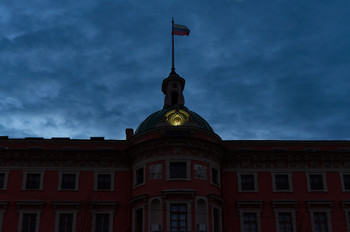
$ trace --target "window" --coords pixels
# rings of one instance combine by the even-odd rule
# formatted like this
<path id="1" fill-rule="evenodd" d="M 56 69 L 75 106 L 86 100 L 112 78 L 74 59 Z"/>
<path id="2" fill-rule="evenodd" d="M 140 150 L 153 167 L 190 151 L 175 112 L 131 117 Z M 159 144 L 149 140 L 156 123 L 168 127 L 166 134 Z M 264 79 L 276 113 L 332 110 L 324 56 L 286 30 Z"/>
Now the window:
<path id="1" fill-rule="evenodd" d="M 273 173 L 273 191 L 276 192 L 287 192 L 292 191 L 292 185 L 291 174 Z"/>
<path id="2" fill-rule="evenodd" d="M 244 212 L 243 215 L 243 219 L 242 232 L 258 232 L 258 228 L 257 215 L 255 212 Z"/>
<path id="3" fill-rule="evenodd" d="M 111 231 L 110 224 L 110 214 L 108 213 L 97 213 L 95 216 L 95 232 L 109 232 Z"/>
<path id="4" fill-rule="evenodd" d="M 134 227 L 134 232 L 143 232 L 143 210 L 142 208 L 135 210 L 134 226 L 135 228 Z"/>
<path id="5" fill-rule="evenodd" d="M 0 190 L 6 190 L 7 186 L 8 171 L 1 171 L 0 174 Z"/>
<path id="6" fill-rule="evenodd" d="M 29 213 L 21 213 L 20 216 L 20 232 L 38 232 L 39 230 L 39 213 L 33 213 L 27 212 Z"/>
<path id="7" fill-rule="evenodd" d="M 326 189 L 325 174 L 308 174 L 308 185 L 309 191 L 326 191 Z"/>
<path id="8" fill-rule="evenodd" d="M 323 212 L 322 211 L 318 212 L 313 212 L 312 215 L 313 228 L 313 232 L 330 232 L 330 226 L 329 217 L 327 212 Z"/>
<path id="9" fill-rule="evenodd" d="M 212 183 L 216 185 L 220 185 L 220 179 L 219 172 L 217 168 L 212 167 L 211 170 L 211 179 Z"/>
<path id="10" fill-rule="evenodd" d="M 59 189 L 60 190 L 78 190 L 78 186 L 79 174 L 77 173 L 60 173 L 60 177 L 59 184 L 60 182 Z"/>
<path id="11" fill-rule="evenodd" d="M 238 174 L 238 177 L 239 191 L 256 192 L 257 190 L 257 175 L 255 174 Z"/>
<path id="12" fill-rule="evenodd" d="M 350 191 L 350 174 L 342 174 L 342 185 L 343 191 Z"/>
<path id="13" fill-rule="evenodd" d="M 294 231 L 293 222 L 293 217 L 291 212 L 280 212 L 278 213 L 277 214 L 277 231 L 280 232 L 292 232 Z"/>
<path id="14" fill-rule="evenodd" d="M 220 209 L 219 209 L 215 207 L 213 207 L 213 232 L 221 232 L 221 218 Z"/>
<path id="15" fill-rule="evenodd" d="M 112 174 L 108 174 L 102 173 L 104 174 L 96 174 L 95 177 L 95 181 L 96 185 L 95 190 L 113 190 L 113 188 L 112 184 L 114 181 L 114 179 L 112 183 Z"/>
<path id="16" fill-rule="evenodd" d="M 145 171 L 144 167 L 142 167 L 137 169 L 136 168 L 135 175 L 135 186 L 141 185 L 144 184 L 144 169 Z"/>
<path id="17" fill-rule="evenodd" d="M 169 174 L 168 177 L 172 179 L 183 179 L 188 178 L 188 166 L 187 162 L 169 162 L 168 167 Z"/>
<path id="18" fill-rule="evenodd" d="M 63 213 L 59 214 L 59 221 L 58 232 L 73 232 L 73 220 L 74 216 L 73 213 Z"/>
<path id="19" fill-rule="evenodd" d="M 170 225 L 171 231 L 187 231 L 187 204 L 177 203 L 175 204 L 171 204 L 170 207 Z"/>
<path id="20" fill-rule="evenodd" d="M 26 174 L 25 189 L 28 190 L 37 190 L 42 189 L 41 186 L 41 173 L 28 173 Z"/>
<path id="21" fill-rule="evenodd" d="M 350 211 L 345 211 L 345 215 L 347 224 L 347 231 L 350 232 Z"/>

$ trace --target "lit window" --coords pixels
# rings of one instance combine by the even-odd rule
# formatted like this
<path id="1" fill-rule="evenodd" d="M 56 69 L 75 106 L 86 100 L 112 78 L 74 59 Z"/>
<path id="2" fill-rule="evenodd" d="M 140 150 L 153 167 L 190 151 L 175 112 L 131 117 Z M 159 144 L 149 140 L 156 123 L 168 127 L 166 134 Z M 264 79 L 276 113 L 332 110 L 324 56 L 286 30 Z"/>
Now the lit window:
<path id="1" fill-rule="evenodd" d="M 278 215 L 278 232 L 293 232 L 293 222 L 292 213 L 290 212 L 279 212 Z"/>
<path id="2" fill-rule="evenodd" d="M 95 232 L 110 232 L 110 214 L 106 213 L 97 213 L 95 216 Z"/>
<path id="3" fill-rule="evenodd" d="M 74 216 L 73 213 L 63 213 L 59 214 L 59 225 L 58 232 L 73 232 L 73 220 Z"/>
<path id="4" fill-rule="evenodd" d="M 169 177 L 172 178 L 187 178 L 187 172 L 186 174 L 187 168 L 187 163 L 185 162 L 171 162 L 169 165 Z"/>
<path id="5" fill-rule="evenodd" d="M 313 212 L 313 232 L 329 232 L 329 225 L 327 212 Z"/>
<path id="6" fill-rule="evenodd" d="M 25 189 L 30 190 L 37 190 L 41 189 L 41 174 L 39 173 L 27 173 L 26 178 L 26 182 Z"/>
<path id="7" fill-rule="evenodd" d="M 97 189 L 100 190 L 110 190 L 111 188 L 111 175 L 109 174 L 98 174 L 97 177 Z"/>
<path id="8" fill-rule="evenodd" d="M 308 181 L 309 191 L 325 191 L 326 189 L 326 185 L 325 178 L 324 174 L 309 174 L 308 177 Z"/>
<path id="9" fill-rule="evenodd" d="M 170 224 L 171 231 L 187 231 L 187 206 L 186 204 L 182 204 L 178 203 L 180 204 L 171 204 L 170 209 L 170 210 L 171 226 Z"/>
<path id="10" fill-rule="evenodd" d="M 256 174 L 239 174 L 239 191 L 257 191 L 257 185 L 256 178 L 257 180 Z"/>
<path id="11" fill-rule="evenodd" d="M 136 169 L 135 176 L 135 186 L 137 186 L 143 184 L 144 184 L 144 167 L 143 167 Z"/>
<path id="12" fill-rule="evenodd" d="M 243 226 L 242 231 L 245 232 L 258 232 L 257 214 L 254 212 L 247 212 L 243 213 Z"/>

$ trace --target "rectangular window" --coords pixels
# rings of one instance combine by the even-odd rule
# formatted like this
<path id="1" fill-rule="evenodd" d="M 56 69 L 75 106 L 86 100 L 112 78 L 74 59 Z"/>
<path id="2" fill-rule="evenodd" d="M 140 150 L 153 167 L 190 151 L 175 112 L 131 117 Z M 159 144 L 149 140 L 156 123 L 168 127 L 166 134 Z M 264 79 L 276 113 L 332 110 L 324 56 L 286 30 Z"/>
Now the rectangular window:
<path id="1" fill-rule="evenodd" d="M 95 223 L 95 232 L 110 232 L 110 214 L 106 213 L 98 213 L 96 214 Z"/>
<path id="2" fill-rule="evenodd" d="M 314 212 L 313 215 L 313 225 L 314 231 L 312 232 L 329 232 L 328 221 L 327 212 Z"/>
<path id="3" fill-rule="evenodd" d="M 243 213 L 243 232 L 258 232 L 257 214 L 254 212 L 245 212 L 247 213 Z"/>
<path id="4" fill-rule="evenodd" d="M 293 232 L 293 222 L 292 213 L 288 212 L 281 212 L 279 213 L 278 214 L 278 232 Z"/>
<path id="5" fill-rule="evenodd" d="M 77 186 L 77 174 L 73 173 L 62 173 L 61 176 L 61 186 L 60 186 L 62 190 L 76 190 Z"/>
<path id="6" fill-rule="evenodd" d="M 187 231 L 187 205 L 185 204 L 178 203 L 176 204 L 171 204 L 170 207 L 170 215 L 171 223 L 170 225 L 171 231 L 177 231 L 175 232 L 182 231 Z"/>
<path id="7" fill-rule="evenodd" d="M 59 225 L 58 232 L 73 232 L 73 221 L 74 215 L 71 213 L 63 213 L 59 214 Z"/>
<path id="8" fill-rule="evenodd" d="M 220 210 L 217 208 L 213 207 L 213 232 L 221 232 L 221 223 Z"/>
<path id="9" fill-rule="evenodd" d="M 135 224 L 135 230 L 133 231 L 138 232 L 143 232 L 143 210 L 142 208 L 135 210 L 135 221 L 134 226 Z"/>
<path id="10" fill-rule="evenodd" d="M 289 179 L 288 175 L 284 174 L 276 174 L 275 177 L 275 182 L 276 190 L 289 190 L 290 188 L 289 183 Z"/>
<path id="11" fill-rule="evenodd" d="M 240 190 L 243 191 L 254 191 L 256 190 L 255 185 L 256 187 L 255 179 L 255 175 L 253 174 L 241 174 L 240 177 Z"/>
<path id="12" fill-rule="evenodd" d="M 135 179 L 135 186 L 139 185 L 144 184 L 144 167 L 140 167 L 142 168 L 138 168 L 136 171 L 135 176 L 136 174 Z"/>
<path id="13" fill-rule="evenodd" d="M 214 168 L 211 168 L 211 176 L 212 174 L 211 178 L 213 179 L 211 179 L 213 184 L 219 185 L 220 183 L 220 179 L 218 169 Z"/>
<path id="14" fill-rule="evenodd" d="M 172 178 L 187 178 L 187 163 L 185 162 L 170 162 L 169 167 L 169 177 Z"/>
<path id="15" fill-rule="evenodd" d="M 343 182 L 342 180 L 343 184 L 343 191 L 350 191 L 350 174 L 343 174 L 342 176 L 343 180 L 342 178 Z"/>
<path id="16" fill-rule="evenodd" d="M 111 174 L 98 174 L 97 177 L 97 190 L 111 190 L 111 183 L 112 177 L 111 179 Z"/>
<path id="17" fill-rule="evenodd" d="M 21 232 L 34 232 L 38 231 L 36 229 L 38 225 L 37 224 L 37 214 L 35 213 L 23 213 L 22 218 L 22 227 Z"/>
<path id="18" fill-rule="evenodd" d="M 309 174 L 309 190 L 312 191 L 322 191 L 326 189 L 325 187 L 324 176 L 321 174 Z"/>
<path id="19" fill-rule="evenodd" d="M 30 190 L 37 190 L 41 189 L 41 174 L 39 173 L 27 173 L 26 176 L 26 182 L 25 189 Z"/>
<path id="20" fill-rule="evenodd" d="M 0 173 L 0 189 L 4 189 L 5 187 L 5 173 Z"/>

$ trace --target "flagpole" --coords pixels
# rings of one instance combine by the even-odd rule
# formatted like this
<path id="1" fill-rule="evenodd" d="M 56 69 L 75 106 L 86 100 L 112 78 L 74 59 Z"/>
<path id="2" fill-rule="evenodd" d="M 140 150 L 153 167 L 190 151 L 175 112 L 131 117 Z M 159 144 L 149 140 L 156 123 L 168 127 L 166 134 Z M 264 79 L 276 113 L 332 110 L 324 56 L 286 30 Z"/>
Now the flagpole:
<path id="1" fill-rule="evenodd" d="M 171 31 L 172 37 L 172 66 L 171 71 L 174 72 L 175 72 L 174 61 L 174 35 L 173 31 L 174 27 L 174 20 L 172 17 L 172 33 Z"/>

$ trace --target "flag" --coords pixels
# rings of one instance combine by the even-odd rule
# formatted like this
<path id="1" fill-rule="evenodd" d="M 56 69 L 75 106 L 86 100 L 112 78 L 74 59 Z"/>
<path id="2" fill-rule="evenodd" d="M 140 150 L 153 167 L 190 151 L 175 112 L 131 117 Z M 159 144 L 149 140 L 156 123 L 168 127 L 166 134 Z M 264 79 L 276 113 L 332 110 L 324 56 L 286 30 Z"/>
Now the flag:
<path id="1" fill-rule="evenodd" d="M 186 27 L 186 26 L 175 24 L 173 24 L 172 33 L 172 35 L 178 35 L 182 36 L 185 35 L 189 36 L 190 32 L 189 28 Z"/>

